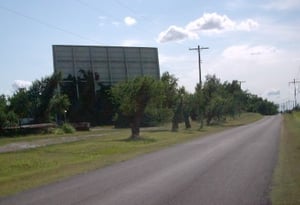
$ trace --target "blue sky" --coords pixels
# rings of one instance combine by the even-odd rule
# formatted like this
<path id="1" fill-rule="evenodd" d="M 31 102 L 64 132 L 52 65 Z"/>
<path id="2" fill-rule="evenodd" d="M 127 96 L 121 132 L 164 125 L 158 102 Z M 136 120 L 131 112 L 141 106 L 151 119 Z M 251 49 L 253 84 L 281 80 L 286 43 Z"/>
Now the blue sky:
<path id="1" fill-rule="evenodd" d="M 89 45 L 142 46 L 157 47 L 159 52 L 160 67 L 161 73 L 168 71 L 179 79 L 180 84 L 192 92 L 198 80 L 198 72 L 197 53 L 188 49 L 199 45 L 211 48 L 202 52 L 202 76 L 209 74 L 215 74 L 223 81 L 239 80 L 247 82 L 242 84 L 242 88 L 260 96 L 279 103 L 289 100 L 293 100 L 293 87 L 287 83 L 295 78 L 300 80 L 300 0 L 236 0 L 224 1 L 215 0 L 207 1 L 201 0 L 167 1 L 121 0 L 100 1 L 96 0 L 30 0 L 26 1 L 16 0 L 2 0 L 0 4 L 0 44 L 0 65 L 2 72 L 0 79 L 1 84 L 0 94 L 12 95 L 16 87 L 27 85 L 32 81 L 49 75 L 53 72 L 52 49 L 53 44 Z"/>

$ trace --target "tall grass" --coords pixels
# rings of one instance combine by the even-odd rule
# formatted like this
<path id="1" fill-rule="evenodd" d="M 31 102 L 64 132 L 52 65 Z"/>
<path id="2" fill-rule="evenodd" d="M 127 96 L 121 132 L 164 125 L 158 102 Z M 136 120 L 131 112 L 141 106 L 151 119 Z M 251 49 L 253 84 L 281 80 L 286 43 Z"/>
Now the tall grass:
<path id="1" fill-rule="evenodd" d="M 281 132 L 280 147 L 279 158 L 278 162 L 273 179 L 273 185 L 271 195 L 272 200 L 272 204 L 277 205 L 295 205 L 300 204 L 300 112 L 294 112 L 291 114 L 285 114 L 284 117 L 282 133 Z"/>

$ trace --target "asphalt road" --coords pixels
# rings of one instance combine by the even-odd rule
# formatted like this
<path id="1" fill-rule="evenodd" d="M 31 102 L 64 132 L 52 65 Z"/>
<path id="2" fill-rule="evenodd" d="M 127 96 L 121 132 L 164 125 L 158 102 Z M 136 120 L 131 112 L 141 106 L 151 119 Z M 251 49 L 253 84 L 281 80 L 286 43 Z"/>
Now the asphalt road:
<path id="1" fill-rule="evenodd" d="M 62 204 L 131 205 L 208 205 L 212 204 L 219 205 L 258 205 L 271 204 L 268 197 L 273 170 L 276 164 L 281 123 L 281 116 L 266 117 L 256 123 L 235 128 L 200 139 L 166 149 L 98 170 L 70 178 L 66 180 L 24 192 L 9 198 L 0 199 L 0 204 L 20 204 L 25 205 L 29 204 L 38 205 Z"/>

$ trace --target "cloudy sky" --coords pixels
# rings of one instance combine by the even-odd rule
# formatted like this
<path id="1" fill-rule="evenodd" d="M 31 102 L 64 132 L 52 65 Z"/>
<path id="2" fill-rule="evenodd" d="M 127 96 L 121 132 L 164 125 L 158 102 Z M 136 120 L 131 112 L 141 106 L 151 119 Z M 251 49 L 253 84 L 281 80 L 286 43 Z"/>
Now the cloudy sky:
<path id="1" fill-rule="evenodd" d="M 144 46 L 158 47 L 161 73 L 168 71 L 179 79 L 180 84 L 192 92 L 198 80 L 198 63 L 197 52 L 188 50 L 199 45 L 210 49 L 201 51 L 202 63 L 202 76 L 209 74 L 214 74 L 223 81 L 243 80 L 242 88 L 260 96 L 279 103 L 289 100 L 293 100 L 293 85 L 288 83 L 294 79 L 300 80 L 300 0 L 212 0 L 208 1 L 200 0 L 187 0 L 183 1 L 159 0 L 112 0 L 108 1 L 90 0 L 2 0 L 0 4 L 0 44 L 0 65 L 2 73 L 0 77 L 0 94 L 11 95 L 16 88 L 29 86 L 31 81 L 50 75 L 53 71 L 52 44 L 83 45 Z"/>

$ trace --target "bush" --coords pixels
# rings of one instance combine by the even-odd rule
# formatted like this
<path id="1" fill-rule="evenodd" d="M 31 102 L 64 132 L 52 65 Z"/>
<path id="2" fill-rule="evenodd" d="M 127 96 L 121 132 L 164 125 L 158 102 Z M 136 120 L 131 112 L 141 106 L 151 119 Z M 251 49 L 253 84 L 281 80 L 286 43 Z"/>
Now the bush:
<path id="1" fill-rule="evenodd" d="M 52 129 L 51 132 L 52 133 L 56 135 L 60 135 L 68 133 L 74 133 L 76 131 L 74 127 L 71 124 L 65 123 L 64 124 L 57 128 Z"/>
<path id="2" fill-rule="evenodd" d="M 64 134 L 64 131 L 60 128 L 56 128 L 52 130 L 51 129 L 51 133 L 52 133 L 56 135 L 60 135 Z"/>
<path id="3" fill-rule="evenodd" d="M 65 123 L 61 126 L 61 130 L 62 129 L 64 133 L 74 133 L 75 131 L 75 129 L 71 124 Z"/>

